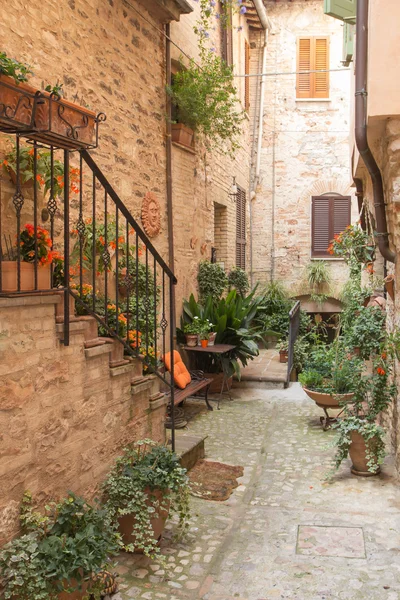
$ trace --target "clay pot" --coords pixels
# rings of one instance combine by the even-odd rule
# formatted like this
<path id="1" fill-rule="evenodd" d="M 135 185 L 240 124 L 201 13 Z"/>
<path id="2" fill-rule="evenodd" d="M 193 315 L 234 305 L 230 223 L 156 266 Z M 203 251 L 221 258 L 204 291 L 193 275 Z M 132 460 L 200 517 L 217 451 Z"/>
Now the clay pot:
<path id="1" fill-rule="evenodd" d="M 288 363 L 288 350 L 281 350 L 279 353 L 280 359 L 280 363 Z"/>
<path id="2" fill-rule="evenodd" d="M 351 401 L 354 396 L 354 393 L 333 395 L 326 393 L 318 392 L 310 390 L 304 387 L 303 390 L 318 406 L 328 408 L 340 408 L 340 406 Z"/>
<path id="3" fill-rule="evenodd" d="M 129 514 L 118 518 L 119 532 L 125 545 L 132 544 L 134 545 L 136 540 L 133 530 L 136 521 L 134 514 Z M 159 540 L 161 539 L 169 512 L 169 501 L 167 510 L 162 510 L 156 509 L 158 516 L 152 519 L 151 520 L 151 524 L 154 534 L 154 539 Z M 144 491 L 148 496 L 148 500 L 147 502 L 148 506 L 154 506 L 154 502 L 161 502 L 165 494 L 164 490 L 151 490 L 147 487 Z M 134 552 L 142 552 L 140 549 Z"/>
<path id="4" fill-rule="evenodd" d="M 201 346 L 202 348 L 206 348 L 207 347 L 209 343 L 208 339 L 202 339 L 201 341 L 200 339 Z"/>
<path id="5" fill-rule="evenodd" d="M 1 289 L 2 292 L 13 292 L 18 291 L 18 278 L 17 261 L 2 261 L 1 264 L 2 284 Z M 34 265 L 31 263 L 20 261 L 20 291 L 34 291 Z"/>
<path id="6" fill-rule="evenodd" d="M 0 75 L 0 105 L 2 109 L 0 112 L 0 123 L 11 128 L 27 129 L 33 126 L 33 111 L 35 99 L 35 94 L 37 90 L 25 83 L 16 84 L 13 78 L 4 75 Z"/>
<path id="7" fill-rule="evenodd" d="M 224 378 L 224 373 L 204 373 L 204 377 L 212 380 L 209 389 L 209 393 L 220 393 L 221 391 Z M 224 391 L 231 389 L 233 380 L 232 376 L 225 381 L 224 387 Z"/>
<path id="8" fill-rule="evenodd" d="M 82 591 L 77 591 L 69 593 L 67 592 L 60 592 L 58 595 L 58 600 L 82 600 L 86 595 L 87 597 L 89 583 L 87 582 L 83 582 L 82 585 Z M 73 582 L 73 585 L 75 585 L 75 582 Z"/>
<path id="9" fill-rule="evenodd" d="M 193 141 L 194 133 L 192 129 L 181 123 L 176 123 L 171 126 L 172 141 L 188 147 L 193 149 Z"/>
<path id="10" fill-rule="evenodd" d="M 367 470 L 368 468 L 366 455 L 367 445 L 364 439 L 360 433 L 353 431 L 351 434 L 351 443 L 349 449 L 349 454 L 352 461 L 352 465 L 351 472 L 356 475 L 366 477 L 374 476 L 380 472 L 380 466 L 375 474 Z M 369 447 L 374 447 L 374 438 L 367 443 Z"/>
<path id="11" fill-rule="evenodd" d="M 26 189 L 31 188 L 33 189 L 33 179 L 30 179 L 22 183 L 21 174 L 19 178 L 20 182 L 20 188 Z M 11 181 L 16 187 L 17 183 L 17 177 L 15 172 L 11 168 L 7 168 L 7 171 L 9 175 Z"/>
<path id="12" fill-rule="evenodd" d="M 198 335 L 196 334 L 186 334 L 186 345 L 190 347 L 194 347 L 197 346 L 198 342 Z"/>
<path id="13" fill-rule="evenodd" d="M 213 346 L 215 345 L 216 335 L 217 337 L 217 332 L 212 332 L 210 333 L 209 334 L 208 344 L 209 346 Z"/>
<path id="14" fill-rule="evenodd" d="M 392 301 L 394 302 L 395 298 L 395 280 L 394 275 L 388 275 L 384 280 L 386 290 Z"/>

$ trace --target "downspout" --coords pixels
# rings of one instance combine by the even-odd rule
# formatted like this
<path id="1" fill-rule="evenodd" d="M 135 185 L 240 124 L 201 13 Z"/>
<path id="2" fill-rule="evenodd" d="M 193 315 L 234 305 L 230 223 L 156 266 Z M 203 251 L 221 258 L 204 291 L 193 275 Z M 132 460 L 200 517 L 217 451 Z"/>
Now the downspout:
<path id="1" fill-rule="evenodd" d="M 257 153 L 256 170 L 253 185 L 250 192 L 249 207 L 250 229 L 250 276 L 251 286 L 253 286 L 253 216 L 252 205 L 253 199 L 256 195 L 256 191 L 260 176 L 263 129 L 264 99 L 266 78 L 262 74 L 260 88 L 260 98 L 258 114 L 258 136 Z M 257 13 L 265 33 L 265 37 L 263 49 L 262 68 L 261 74 L 266 73 L 267 50 L 268 34 L 271 27 L 271 22 L 267 15 L 266 9 L 263 0 L 253 0 Z M 256 120 L 256 115 L 253 116 Z M 254 164 L 252 159 L 251 164 Z"/>
<path id="2" fill-rule="evenodd" d="M 366 219 L 365 210 L 367 210 L 363 205 L 364 198 L 364 194 L 363 183 L 362 179 L 354 177 L 353 180 L 355 184 L 356 188 L 356 195 L 358 202 L 358 208 L 360 219 L 360 223 L 363 231 L 366 231 Z"/>
<path id="3" fill-rule="evenodd" d="M 378 243 L 379 251 L 387 261 L 394 263 L 397 255 L 390 249 L 389 244 L 382 174 L 368 144 L 367 129 L 367 72 L 368 50 L 368 30 L 369 0 L 358 0 L 357 5 L 356 30 L 356 55 L 355 76 L 356 80 L 355 105 L 355 138 L 357 147 L 372 180 Z"/>

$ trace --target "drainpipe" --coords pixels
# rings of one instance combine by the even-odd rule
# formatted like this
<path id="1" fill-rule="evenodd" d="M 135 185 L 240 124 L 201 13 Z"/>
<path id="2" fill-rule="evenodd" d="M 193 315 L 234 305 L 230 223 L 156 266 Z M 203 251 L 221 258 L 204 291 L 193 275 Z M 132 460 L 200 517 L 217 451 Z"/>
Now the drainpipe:
<path id="1" fill-rule="evenodd" d="M 253 218 L 252 203 L 256 194 L 256 190 L 260 176 L 263 129 L 264 99 L 266 79 L 262 74 L 260 88 L 260 99 L 258 113 L 258 138 L 257 151 L 256 170 L 253 184 L 250 192 L 249 207 L 250 229 L 250 270 L 251 286 L 253 286 L 253 241 L 252 237 L 253 231 Z M 265 37 L 263 49 L 262 66 L 261 74 L 266 72 L 267 50 L 268 34 L 271 27 L 271 22 L 267 15 L 266 9 L 263 0 L 253 0 L 256 10 L 265 33 Z M 251 164 L 253 164 L 254 150 L 254 145 L 253 143 L 252 157 Z M 256 115 L 253 116 L 256 120 Z M 251 172 L 250 179 L 251 181 Z"/>
<path id="2" fill-rule="evenodd" d="M 368 210 L 363 206 L 364 194 L 363 183 L 362 179 L 357 178 L 353 178 L 356 188 L 356 195 L 358 202 L 358 208 L 360 219 L 360 223 L 363 231 L 366 231 L 366 219 L 365 210 Z"/>
<path id="3" fill-rule="evenodd" d="M 368 30 L 369 0 L 358 0 L 357 5 L 356 30 L 356 52 L 355 75 L 356 81 L 355 104 L 355 138 L 357 147 L 372 180 L 378 242 L 379 251 L 387 261 L 394 263 L 396 258 L 395 253 L 390 249 L 389 244 L 382 175 L 375 159 L 368 144 L 367 131 L 367 72 L 368 50 Z"/>

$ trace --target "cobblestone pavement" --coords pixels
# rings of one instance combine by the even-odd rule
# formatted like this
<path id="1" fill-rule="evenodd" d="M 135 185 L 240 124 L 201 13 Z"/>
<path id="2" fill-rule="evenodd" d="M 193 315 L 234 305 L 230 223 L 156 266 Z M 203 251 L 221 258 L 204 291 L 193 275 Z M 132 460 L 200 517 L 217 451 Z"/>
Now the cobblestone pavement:
<path id="1" fill-rule="evenodd" d="M 201 404 L 189 400 L 187 410 L 190 416 L 189 433 L 208 434 L 206 442 L 206 457 L 245 467 L 244 475 L 230 499 L 221 503 L 192 498 L 193 517 L 188 538 L 180 542 L 173 541 L 174 523 L 169 523 L 161 548 L 170 563 L 169 576 L 165 578 L 160 566 L 139 555 L 121 555 L 118 566 L 120 591 L 112 600 L 144 599 L 149 600 L 268 600 L 278 598 L 294 600 L 400 600 L 400 491 L 388 458 L 379 477 L 363 479 L 350 474 L 349 462 L 345 463 L 329 483 L 323 478 L 330 468 L 334 450 L 328 447 L 333 434 L 322 430 L 319 423 L 320 411 L 304 394 L 296 383 L 288 390 L 233 390 L 234 401 L 222 400 L 220 411 L 207 412 Z"/>

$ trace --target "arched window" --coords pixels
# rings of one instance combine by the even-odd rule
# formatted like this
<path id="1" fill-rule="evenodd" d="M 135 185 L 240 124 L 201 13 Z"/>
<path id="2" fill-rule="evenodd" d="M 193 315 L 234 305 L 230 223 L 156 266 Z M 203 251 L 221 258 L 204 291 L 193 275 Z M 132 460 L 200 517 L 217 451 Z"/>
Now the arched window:
<path id="1" fill-rule="evenodd" d="M 346 228 L 351 222 L 351 197 L 333 193 L 328 193 L 321 196 L 312 196 L 312 245 L 311 256 L 317 258 L 329 257 L 327 249 L 335 234 L 338 234 Z"/>

